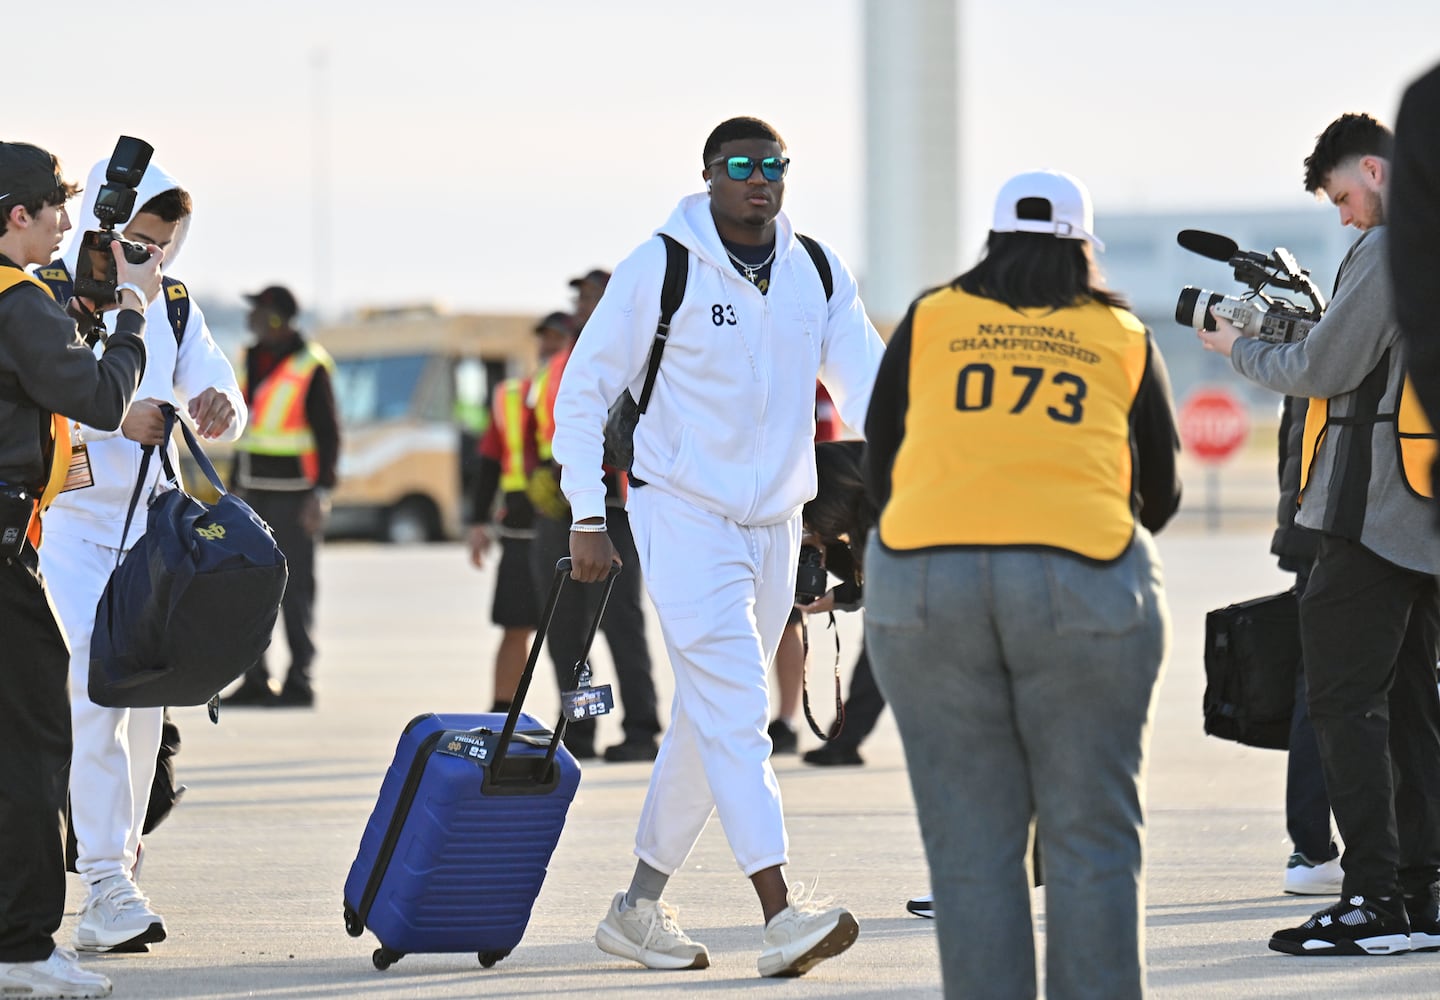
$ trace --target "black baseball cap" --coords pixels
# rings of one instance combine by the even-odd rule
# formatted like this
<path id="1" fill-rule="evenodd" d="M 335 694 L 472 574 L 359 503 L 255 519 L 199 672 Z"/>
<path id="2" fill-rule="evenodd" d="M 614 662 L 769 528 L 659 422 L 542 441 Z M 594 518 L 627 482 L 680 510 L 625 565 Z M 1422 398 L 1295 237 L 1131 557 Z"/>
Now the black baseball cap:
<path id="1" fill-rule="evenodd" d="M 59 193 L 62 199 L 69 193 L 56 159 L 52 154 L 36 146 L 25 143 L 0 142 L 0 203 L 15 204 L 36 197 Z"/>
<path id="2" fill-rule="evenodd" d="M 548 329 L 552 329 L 573 336 L 577 333 L 574 320 L 570 314 L 558 311 L 547 314 L 534 328 L 535 333 L 541 333 Z"/>
<path id="3" fill-rule="evenodd" d="M 287 287 L 275 285 L 268 287 L 257 293 L 243 295 L 253 308 L 267 309 L 285 320 L 292 319 L 299 314 L 300 309 L 294 296 Z"/>
<path id="4" fill-rule="evenodd" d="M 602 288 L 606 287 L 611 276 L 611 272 L 597 268 L 591 270 L 584 275 L 571 279 L 568 284 L 572 287 L 577 288 L 585 284 L 595 284 Z"/>

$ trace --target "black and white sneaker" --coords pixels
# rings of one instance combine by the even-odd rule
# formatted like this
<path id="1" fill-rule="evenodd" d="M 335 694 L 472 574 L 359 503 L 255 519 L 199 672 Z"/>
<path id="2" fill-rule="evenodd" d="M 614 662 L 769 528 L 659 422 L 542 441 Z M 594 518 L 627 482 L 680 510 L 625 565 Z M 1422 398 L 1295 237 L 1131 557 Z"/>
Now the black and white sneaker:
<path id="1" fill-rule="evenodd" d="M 1404 896 L 1404 904 L 1411 930 L 1411 951 L 1440 951 L 1440 884 L 1433 884 L 1421 892 Z"/>
<path id="2" fill-rule="evenodd" d="M 1400 897 L 1376 898 L 1355 895 L 1347 898 L 1315 914 L 1300 926 L 1274 932 L 1269 943 L 1270 949 L 1287 954 L 1311 956 L 1320 955 L 1379 955 L 1398 954 L 1411 950 L 1410 926 Z"/>
<path id="3" fill-rule="evenodd" d="M 909 900 L 906 905 L 907 911 L 918 916 L 930 919 L 934 919 L 934 911 L 933 894 L 927 894 Z"/>

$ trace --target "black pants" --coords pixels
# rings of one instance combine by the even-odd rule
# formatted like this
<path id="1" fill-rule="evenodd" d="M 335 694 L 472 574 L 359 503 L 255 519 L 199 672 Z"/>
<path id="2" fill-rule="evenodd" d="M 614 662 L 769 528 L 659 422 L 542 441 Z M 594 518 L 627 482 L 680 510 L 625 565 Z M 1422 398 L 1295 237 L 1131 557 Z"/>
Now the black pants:
<path id="1" fill-rule="evenodd" d="M 627 512 L 613 507 L 607 510 L 608 534 L 623 564 L 600 624 L 614 663 L 623 713 L 622 726 L 627 743 L 653 740 L 660 732 L 651 660 L 645 634 L 643 610 L 643 582 Z M 545 640 L 561 691 L 574 689 L 574 666 L 580 658 L 586 631 L 603 589 L 598 585 L 577 585 L 567 582 Z M 534 576 L 542 610 L 552 581 L 556 560 L 569 555 L 569 523 L 537 515 L 535 537 L 531 546 Z M 593 749 L 595 725 L 594 720 L 568 725 L 564 742 L 571 748 Z"/>
<path id="2" fill-rule="evenodd" d="M 1436 686 L 1436 661 L 1440 646 L 1440 598 L 1434 577 L 1397 567 L 1356 543 L 1325 535 L 1300 608 L 1302 645 L 1311 717 L 1318 739 L 1331 806 L 1345 844 L 1343 894 L 1380 897 L 1414 892 L 1435 882 L 1440 868 L 1440 702 Z"/>
<path id="3" fill-rule="evenodd" d="M 272 491 L 251 489 L 245 492 L 244 499 L 272 529 L 277 545 L 286 558 L 289 573 L 281 608 L 285 633 L 291 659 L 285 680 L 285 687 L 297 691 L 311 691 L 311 666 L 316 652 L 312 634 L 316 590 L 315 573 L 316 538 L 302 527 L 301 514 L 312 494 L 308 491 Z M 270 674 L 264 656 L 246 673 L 245 688 L 268 686 Z"/>
<path id="4" fill-rule="evenodd" d="M 68 689 L 69 649 L 37 572 L 13 561 L 0 563 L 0 630 L 5 648 L 0 657 L 0 963 L 43 962 L 54 948 L 53 934 L 61 924 L 65 898 L 64 823 L 72 741 Z"/>
<path id="5" fill-rule="evenodd" d="M 1331 833 L 1331 810 L 1318 743 L 1309 713 L 1303 658 L 1296 672 L 1296 694 L 1292 717 L 1287 761 L 1286 806 L 1287 831 L 1296 851 L 1315 863 L 1327 862 L 1339 854 Z M 1303 598 L 1307 587 L 1310 569 L 1296 573 L 1296 598 Z"/>

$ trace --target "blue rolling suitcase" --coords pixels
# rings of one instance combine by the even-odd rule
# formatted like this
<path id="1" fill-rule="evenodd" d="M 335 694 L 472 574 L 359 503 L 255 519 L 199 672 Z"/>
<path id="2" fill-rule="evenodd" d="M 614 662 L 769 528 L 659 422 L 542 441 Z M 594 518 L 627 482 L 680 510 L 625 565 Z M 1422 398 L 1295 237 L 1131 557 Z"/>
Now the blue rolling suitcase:
<path id="1" fill-rule="evenodd" d="M 403 732 L 344 887 L 344 919 L 347 932 L 358 938 L 368 927 L 380 941 L 372 960 L 381 971 L 408 953 L 474 953 L 487 969 L 510 953 L 522 937 L 579 782 L 581 768 L 560 741 L 567 721 L 563 713 L 553 733 L 521 709 L 558 599 L 570 570 L 569 559 L 559 561 L 539 629 L 509 714 L 426 714 L 411 721 Z M 619 568 L 611 573 L 576 669 L 578 678 Z"/>

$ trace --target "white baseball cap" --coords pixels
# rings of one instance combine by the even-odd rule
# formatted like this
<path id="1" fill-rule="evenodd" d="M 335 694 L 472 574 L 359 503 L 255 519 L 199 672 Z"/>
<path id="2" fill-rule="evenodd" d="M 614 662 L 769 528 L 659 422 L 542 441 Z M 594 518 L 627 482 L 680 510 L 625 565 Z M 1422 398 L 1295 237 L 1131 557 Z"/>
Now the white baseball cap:
<path id="1" fill-rule="evenodd" d="M 1003 185 L 996 199 L 992 231 L 997 232 L 1025 232 L 1047 234 L 1058 238 L 1084 240 L 1092 244 L 1096 250 L 1104 251 L 1104 244 L 1093 235 L 1093 207 L 1088 190 L 1080 180 L 1064 172 L 1049 170 L 1018 173 Z M 1050 203 L 1049 217 L 1045 219 L 1019 218 L 1017 210 L 1020 202 L 1025 199 L 1040 199 Z"/>

